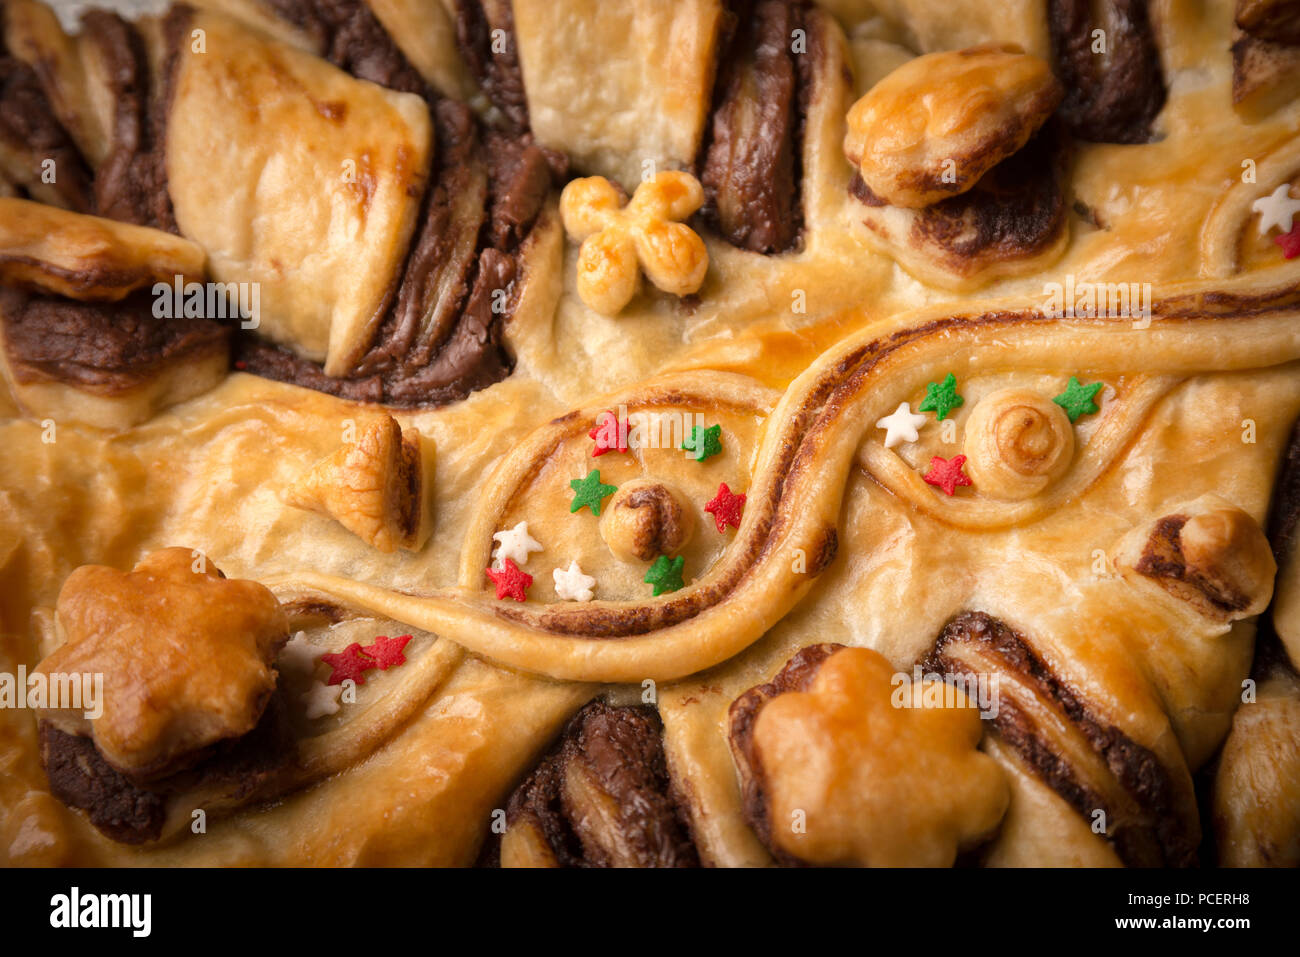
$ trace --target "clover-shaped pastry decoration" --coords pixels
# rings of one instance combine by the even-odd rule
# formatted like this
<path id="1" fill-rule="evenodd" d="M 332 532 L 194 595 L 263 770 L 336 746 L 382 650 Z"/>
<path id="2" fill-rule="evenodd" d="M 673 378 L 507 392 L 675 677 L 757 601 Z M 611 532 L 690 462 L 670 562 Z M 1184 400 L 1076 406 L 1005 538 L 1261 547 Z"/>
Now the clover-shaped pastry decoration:
<path id="1" fill-rule="evenodd" d="M 1032 497 L 1046 489 L 1068 469 L 1074 453 L 1074 431 L 1068 415 L 1058 403 L 1030 389 L 1008 388 L 989 394 L 980 400 L 966 422 L 964 451 L 970 475 L 982 493 L 999 499 L 1016 500 Z"/>
<path id="2" fill-rule="evenodd" d="M 919 208 L 967 191 L 991 168 L 1023 146 L 1062 100 L 1063 91 L 1047 62 L 1011 46 L 986 45 L 963 50 L 932 53 L 909 61 L 874 86 L 850 109 L 844 150 L 873 194 L 896 207 Z"/>
<path id="3" fill-rule="evenodd" d="M 431 511 L 428 501 L 432 480 L 433 443 L 414 428 L 405 430 L 386 413 L 357 424 L 355 437 L 316 465 L 283 493 L 286 504 L 328 515 L 376 549 L 389 553 L 399 547 L 414 551 L 422 547 L 431 530 Z"/>
<path id="4" fill-rule="evenodd" d="M 624 205 L 624 195 L 618 187 L 602 177 L 581 178 L 566 185 L 559 206 L 567 234 L 581 242 L 577 270 L 577 291 L 585 304 L 604 315 L 617 315 L 636 293 L 642 271 L 657 288 L 680 297 L 699 291 L 708 268 L 708 252 L 701 238 L 682 221 L 698 210 L 705 200 L 701 184 L 688 173 L 666 170 L 639 186 L 631 200 Z"/>
<path id="5" fill-rule="evenodd" d="M 998 826 L 1009 802 L 1008 786 L 998 765 L 978 749 L 982 733 L 979 713 L 961 690 L 933 680 L 904 688 L 894 669 L 880 653 L 867 649 L 820 645 L 801 650 L 771 683 L 749 690 L 730 709 L 730 741 L 742 777 L 746 816 L 776 858 L 786 864 L 889 866 L 948 866 L 960 850 L 971 848 Z"/>
<path id="6" fill-rule="evenodd" d="M 67 735 L 90 736 L 101 755 L 113 768 L 140 781 L 164 776 L 204 747 L 248 733 L 257 723 L 276 685 L 275 657 L 288 636 L 288 618 L 269 589 L 253 581 L 228 579 L 199 553 L 186 548 L 168 548 L 148 554 L 129 573 L 98 565 L 81 566 L 68 577 L 60 592 L 55 613 L 67 640 L 37 666 L 44 675 L 103 675 L 102 713 L 90 719 L 81 711 L 42 709 L 39 717 Z"/>
<path id="7" fill-rule="evenodd" d="M 1178 507 L 1171 512 L 1133 529 L 1116 545 L 1112 560 L 1123 578 L 1140 585 L 1155 585 L 1207 618 L 1227 623 L 1259 614 L 1266 608 L 1272 595 L 1277 566 L 1268 540 L 1254 517 L 1212 492 Z"/>

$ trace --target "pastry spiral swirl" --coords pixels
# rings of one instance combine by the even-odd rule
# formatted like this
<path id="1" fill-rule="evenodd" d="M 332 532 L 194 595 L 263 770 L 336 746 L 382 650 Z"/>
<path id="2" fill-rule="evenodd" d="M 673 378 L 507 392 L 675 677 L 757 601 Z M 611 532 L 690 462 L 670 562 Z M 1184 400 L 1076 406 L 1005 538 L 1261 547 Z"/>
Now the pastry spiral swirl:
<path id="1" fill-rule="evenodd" d="M 982 399 L 972 412 L 966 424 L 965 452 L 970 473 L 982 493 L 999 499 L 1020 500 L 1039 494 L 1065 472 L 1073 458 L 1074 448 L 1073 427 L 1061 407 L 1039 393 L 1023 388 L 1008 388 L 993 393 Z"/>

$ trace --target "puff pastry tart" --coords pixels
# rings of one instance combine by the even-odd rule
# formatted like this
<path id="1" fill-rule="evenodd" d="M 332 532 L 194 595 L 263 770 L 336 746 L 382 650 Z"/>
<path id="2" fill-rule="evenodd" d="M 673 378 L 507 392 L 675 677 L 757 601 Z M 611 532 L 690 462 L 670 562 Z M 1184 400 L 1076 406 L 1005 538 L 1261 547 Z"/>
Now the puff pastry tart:
<path id="1" fill-rule="evenodd" d="M 1300 852 L 1300 115 L 1295 3 L 1038 0 L 203 0 L 140 16 L 125 2 L 64 19 L 37 0 L 4 0 L 0 37 L 0 847 L 4 864 L 636 866 L 1296 866 Z"/>

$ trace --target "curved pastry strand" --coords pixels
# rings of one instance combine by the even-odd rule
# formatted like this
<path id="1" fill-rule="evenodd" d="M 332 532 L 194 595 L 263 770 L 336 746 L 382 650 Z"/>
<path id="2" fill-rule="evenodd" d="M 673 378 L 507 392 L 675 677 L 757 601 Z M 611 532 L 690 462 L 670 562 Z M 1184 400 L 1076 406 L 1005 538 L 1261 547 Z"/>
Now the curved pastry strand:
<path id="1" fill-rule="evenodd" d="M 1025 300 L 988 301 L 958 314 L 945 307 L 911 316 L 909 329 L 877 340 L 860 333 L 828 352 L 794 382 L 775 411 L 756 456 L 747 508 L 734 541 L 708 573 L 672 595 L 639 602 L 593 602 L 578 608 L 551 605 L 507 607 L 467 588 L 467 575 L 486 565 L 491 520 L 524 464 L 522 453 L 508 460 L 493 479 L 467 538 L 460 588 L 422 595 L 310 574 L 303 581 L 333 590 L 345 599 L 448 637 L 500 663 L 561 678 L 609 681 L 667 680 L 712 666 L 749 645 L 796 604 L 836 553 L 839 513 L 849 470 L 868 426 L 943 368 L 1026 370 L 1087 367 L 1095 376 L 1131 373 L 1135 355 L 1142 355 L 1144 370 L 1166 377 L 1267 367 L 1300 359 L 1300 326 L 1294 321 L 1300 291 L 1294 283 L 1272 285 L 1265 274 L 1229 286 L 1198 284 L 1176 287 L 1154 304 L 1151 327 L 1137 330 L 1129 319 L 1052 320 Z M 586 430 L 588 418 L 579 411 L 554 422 L 524 444 L 529 448 L 556 441 L 555 429 Z M 997 506 L 1011 514 L 1025 505 Z"/>

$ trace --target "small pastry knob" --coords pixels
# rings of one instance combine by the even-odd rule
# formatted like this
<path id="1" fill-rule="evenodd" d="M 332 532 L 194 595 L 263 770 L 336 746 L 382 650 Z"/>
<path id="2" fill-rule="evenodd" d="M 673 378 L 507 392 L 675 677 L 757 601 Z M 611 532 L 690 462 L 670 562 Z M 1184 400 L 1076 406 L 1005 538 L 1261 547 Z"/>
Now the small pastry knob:
<path id="1" fill-rule="evenodd" d="M 689 542 L 694 532 L 696 518 L 682 493 L 666 484 L 645 478 L 625 482 L 612 497 L 600 521 L 600 533 L 613 554 L 623 561 L 651 561 L 660 555 L 674 555 Z"/>

